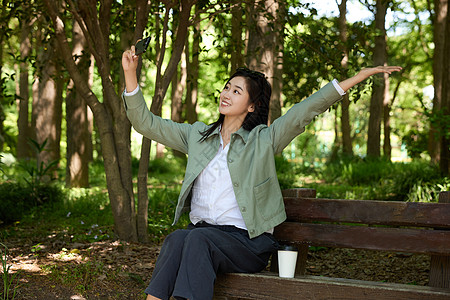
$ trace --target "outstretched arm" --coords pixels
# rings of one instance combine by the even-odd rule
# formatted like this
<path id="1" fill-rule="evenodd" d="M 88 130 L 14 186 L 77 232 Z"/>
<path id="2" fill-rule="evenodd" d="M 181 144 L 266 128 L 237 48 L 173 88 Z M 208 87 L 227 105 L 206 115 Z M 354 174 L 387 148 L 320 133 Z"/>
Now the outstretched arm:
<path id="1" fill-rule="evenodd" d="M 379 73 L 384 73 L 391 74 L 392 72 L 401 71 L 402 69 L 401 67 L 397 66 L 379 66 L 377 67 L 371 68 L 367 68 L 363 69 L 354 76 L 345 80 L 341 82 L 339 82 L 339 84 L 344 91 L 348 90 L 352 87 L 369 77 Z"/>

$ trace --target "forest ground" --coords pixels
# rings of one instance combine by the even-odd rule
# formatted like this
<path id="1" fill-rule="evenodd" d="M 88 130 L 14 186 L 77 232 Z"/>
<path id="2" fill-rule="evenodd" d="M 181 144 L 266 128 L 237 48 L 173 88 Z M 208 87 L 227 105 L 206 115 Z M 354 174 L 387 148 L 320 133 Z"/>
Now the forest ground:
<path id="1" fill-rule="evenodd" d="M 144 290 L 150 278 L 160 247 L 156 245 L 137 244 L 114 241 L 104 241 L 89 243 L 70 243 L 68 237 L 63 233 L 50 232 L 43 238 L 41 232 L 32 234 L 39 229 L 31 226 L 16 228 L 15 236 L 6 240 L 8 251 L 7 262 L 11 267 L 10 273 L 18 271 L 15 281 L 19 283 L 15 299 L 121 299 L 145 299 Z M 390 253 L 358 250 L 317 248 L 309 253 L 307 273 L 316 275 L 378 281 L 423 285 L 427 285 L 430 257 L 423 255 L 415 255 L 400 253 Z"/>

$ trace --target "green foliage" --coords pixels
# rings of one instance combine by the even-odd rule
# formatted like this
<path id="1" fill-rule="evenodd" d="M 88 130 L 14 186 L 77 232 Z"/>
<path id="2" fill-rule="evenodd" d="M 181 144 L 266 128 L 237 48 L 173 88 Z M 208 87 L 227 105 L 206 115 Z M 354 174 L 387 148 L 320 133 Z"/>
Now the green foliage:
<path id="1" fill-rule="evenodd" d="M 418 130 L 417 128 L 414 128 L 405 133 L 405 134 L 402 139 L 402 142 L 405 146 L 407 150 L 408 154 L 411 158 L 420 158 L 421 153 L 427 152 L 428 142 L 428 136 L 429 136 L 428 132 Z"/>
<path id="2" fill-rule="evenodd" d="M 13 181 L 6 181 L 0 185 L 0 200 L 2 204 L 0 207 L 0 220 L 5 223 L 10 223 L 21 219 L 25 214 L 30 212 L 34 208 L 46 204 L 52 204 L 63 200 L 64 194 L 61 188 L 51 182 L 52 178 L 51 176 L 58 162 L 56 161 L 46 164 L 38 159 L 45 150 L 47 139 L 41 144 L 31 139 L 30 144 L 32 145 L 36 155 L 36 159 L 24 160 L 17 165 L 25 174 L 22 178 L 17 171 L 8 175 L 13 175 L 15 179 L 19 178 L 19 180 Z"/>
<path id="3" fill-rule="evenodd" d="M 100 190 L 91 190 L 79 189 L 72 191 L 69 197 L 57 208 L 58 218 L 63 221 L 66 227 L 70 230 L 73 242 L 92 242 L 113 239 L 114 235 L 112 231 L 113 220 L 110 206 L 108 196 Z M 51 213 L 55 215 L 55 210 Z"/>
<path id="4" fill-rule="evenodd" d="M 395 163 L 382 159 L 363 160 L 356 158 L 344 158 L 327 164 L 322 167 L 307 167 L 303 164 L 283 159 L 277 158 L 277 172 L 282 188 L 307 187 L 316 189 L 318 197 L 340 199 L 371 199 L 405 201 L 436 202 L 440 191 L 450 191 L 450 179 L 439 175 L 438 166 L 433 165 L 426 161 L 415 161 L 408 163 Z"/>
<path id="5" fill-rule="evenodd" d="M 42 184 L 43 184 L 44 179 L 46 183 L 52 180 L 51 172 L 54 171 L 59 161 L 53 161 L 46 163 L 40 160 L 41 154 L 45 151 L 45 147 L 47 143 L 47 138 L 43 143 L 39 144 L 36 140 L 30 139 L 30 144 L 36 155 L 35 160 L 25 160 L 20 162 L 19 165 L 28 174 L 29 178 L 24 178 L 27 184 L 33 189 Z"/>
<path id="6" fill-rule="evenodd" d="M 180 185 L 176 186 L 164 186 L 161 188 L 154 188 L 149 191 L 149 209 L 148 222 L 150 239 L 156 242 L 160 242 L 169 233 L 178 228 L 185 228 L 189 222 L 187 214 L 183 215 L 175 227 L 172 226 L 174 214 L 180 189 Z"/>
<path id="7" fill-rule="evenodd" d="M 439 193 L 443 191 L 450 191 L 450 178 L 440 178 L 427 182 L 423 180 L 419 179 L 411 188 L 408 194 L 406 201 L 413 202 L 438 202 L 439 198 Z"/>
<path id="8" fill-rule="evenodd" d="M 2 161 L 3 155 L 0 154 L 0 172 L 4 173 L 4 168 L 3 170 L 4 163 Z"/>
<path id="9" fill-rule="evenodd" d="M 444 109 L 445 108 L 435 111 L 437 112 L 431 113 L 427 112 L 426 114 L 428 117 L 430 121 L 435 127 L 437 130 L 437 135 L 440 137 L 445 136 L 446 138 L 450 138 L 450 115 L 446 108 Z"/>
<path id="10" fill-rule="evenodd" d="M 83 257 L 83 262 L 78 264 L 68 264 L 60 266 L 58 265 L 47 265 L 43 267 L 48 272 L 49 272 L 52 279 L 65 285 L 74 286 L 79 293 L 83 293 L 90 289 L 100 276 L 106 276 L 107 273 L 102 262 L 96 260 L 92 257 Z M 74 254 L 64 248 L 60 252 L 61 259 L 65 257 L 70 257 Z"/>
<path id="11" fill-rule="evenodd" d="M 276 157 L 275 155 L 275 161 L 279 184 L 280 184 L 281 189 L 285 189 L 292 188 L 294 185 L 296 180 L 295 175 L 296 172 L 293 172 L 293 168 L 295 168 L 295 165 L 289 162 L 285 157 L 281 155 L 277 155 Z"/>
<path id="12" fill-rule="evenodd" d="M 437 166 L 432 165 L 428 162 L 422 161 L 414 161 L 410 163 L 395 163 L 382 159 L 373 159 L 371 160 L 357 160 L 347 161 L 341 160 L 327 165 L 323 175 L 324 180 L 341 186 L 356 187 L 369 187 L 367 195 L 370 199 L 393 200 L 404 201 L 410 198 L 409 194 L 413 189 L 417 189 L 417 184 L 430 183 L 438 184 L 440 181 L 447 180 L 444 178 L 440 178 Z"/>
<path id="13" fill-rule="evenodd" d="M 62 200 L 64 196 L 63 192 L 57 185 L 40 185 L 32 187 L 18 183 L 10 182 L 6 182 L 0 185 L 0 203 L 3 203 L 0 207 L 0 220 L 4 223 L 10 223 L 21 219 L 25 214 L 30 212 L 32 208 L 48 203 L 55 203 Z"/>
<path id="14" fill-rule="evenodd" d="M 0 249 L 0 258 L 2 266 L 2 282 L 3 284 L 2 299 L 7 300 L 11 299 L 11 300 L 15 299 L 16 294 L 18 287 L 18 272 L 14 273 L 11 273 L 11 265 L 8 264 L 7 257 L 7 253 L 8 249 L 2 242 L 0 244 L 3 249 Z"/>

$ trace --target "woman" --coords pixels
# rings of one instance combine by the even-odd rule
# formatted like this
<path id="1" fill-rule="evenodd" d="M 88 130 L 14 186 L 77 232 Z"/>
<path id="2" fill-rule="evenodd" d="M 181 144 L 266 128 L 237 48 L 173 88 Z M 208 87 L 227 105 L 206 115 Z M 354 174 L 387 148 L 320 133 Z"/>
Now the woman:
<path id="1" fill-rule="evenodd" d="M 191 223 L 188 228 L 175 231 L 165 239 L 149 285 L 145 291 L 149 299 L 169 299 L 171 295 L 178 299 L 212 299 L 216 274 L 231 272 L 257 272 L 263 270 L 267 264 L 271 253 L 277 249 L 277 242 L 272 236 L 273 228 L 283 222 L 286 218 L 282 196 L 276 175 L 274 155 L 281 152 L 293 138 L 304 131 L 305 126 L 316 116 L 326 110 L 341 98 L 349 88 L 375 74 L 399 71 L 401 67 L 380 67 L 364 69 L 355 76 L 339 83 L 335 80 L 311 96 L 292 107 L 286 114 L 267 126 L 271 88 L 264 74 L 240 67 L 228 81 L 220 95 L 219 110 L 220 118 L 210 126 L 200 122 L 192 124 L 178 123 L 155 116 L 148 109 L 138 85 L 136 74 L 138 58 L 133 47 L 123 54 L 122 63 L 125 75 L 126 87 L 123 97 L 129 119 L 136 130 L 147 137 L 188 155 L 186 171 L 175 214 L 175 224 L 183 212 L 189 211 Z"/>

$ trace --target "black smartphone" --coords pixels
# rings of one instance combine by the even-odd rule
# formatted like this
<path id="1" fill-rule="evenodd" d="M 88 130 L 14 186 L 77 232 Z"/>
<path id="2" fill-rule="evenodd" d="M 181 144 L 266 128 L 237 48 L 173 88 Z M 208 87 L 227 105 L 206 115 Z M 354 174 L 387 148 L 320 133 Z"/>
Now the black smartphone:
<path id="1" fill-rule="evenodd" d="M 137 42 L 135 46 L 135 55 L 139 55 L 145 52 L 146 52 L 147 49 L 149 45 L 151 38 L 149 37 L 142 39 Z"/>

